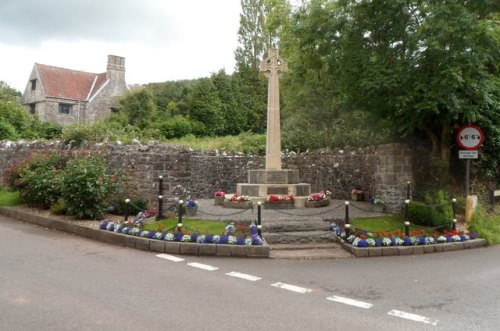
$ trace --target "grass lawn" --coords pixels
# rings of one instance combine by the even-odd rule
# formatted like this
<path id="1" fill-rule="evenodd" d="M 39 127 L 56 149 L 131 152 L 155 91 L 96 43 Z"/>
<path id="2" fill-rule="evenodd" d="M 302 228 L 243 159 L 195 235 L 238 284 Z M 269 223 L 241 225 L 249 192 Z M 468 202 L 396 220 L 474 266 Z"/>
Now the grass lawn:
<path id="1" fill-rule="evenodd" d="M 6 189 L 2 187 L 0 187 L 0 206 L 10 206 L 17 205 L 21 204 L 21 200 L 20 197 L 19 192 L 11 192 Z"/>
<path id="2" fill-rule="evenodd" d="M 203 220 L 189 219 L 183 218 L 183 223 L 184 227 L 183 230 L 191 233 L 206 234 L 212 234 L 216 235 L 224 234 L 227 223 L 216 221 Z M 144 226 L 144 230 L 161 232 L 173 229 L 178 223 L 178 219 L 169 219 L 165 220 L 159 221 L 152 224 L 147 224 Z"/>
<path id="3" fill-rule="evenodd" d="M 367 232 L 393 231 L 397 230 L 404 231 L 404 218 L 400 215 L 385 215 L 385 216 L 369 218 L 361 218 L 352 220 L 351 223 L 356 227 L 362 230 L 369 231 Z M 418 230 L 422 229 L 426 229 L 425 227 L 414 225 L 410 225 L 410 231 Z"/>
<path id="4" fill-rule="evenodd" d="M 471 231 L 476 232 L 480 237 L 485 239 L 491 245 L 496 244 L 500 244 L 500 213 L 490 214 L 492 213 L 487 213 L 483 210 L 479 210 L 473 217 L 470 227 Z"/>

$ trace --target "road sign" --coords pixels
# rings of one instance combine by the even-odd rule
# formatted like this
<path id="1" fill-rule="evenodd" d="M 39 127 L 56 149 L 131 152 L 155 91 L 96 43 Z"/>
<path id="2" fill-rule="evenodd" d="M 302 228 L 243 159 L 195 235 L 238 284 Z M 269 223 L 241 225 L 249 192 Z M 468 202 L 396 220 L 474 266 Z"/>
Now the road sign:
<path id="1" fill-rule="evenodd" d="M 466 150 L 473 150 L 478 149 L 483 142 L 484 138 L 484 135 L 482 131 L 478 126 L 472 125 L 468 125 L 463 127 L 458 131 L 457 136 L 457 142 L 460 147 Z"/>
<path id="2" fill-rule="evenodd" d="M 459 150 L 459 159 L 478 159 L 479 154 L 477 150 Z"/>

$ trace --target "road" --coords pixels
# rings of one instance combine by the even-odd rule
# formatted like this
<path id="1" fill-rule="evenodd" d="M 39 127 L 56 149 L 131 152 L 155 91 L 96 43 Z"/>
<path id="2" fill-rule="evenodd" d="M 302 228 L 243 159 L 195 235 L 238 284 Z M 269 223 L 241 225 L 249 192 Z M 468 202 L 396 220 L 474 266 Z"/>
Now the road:
<path id="1" fill-rule="evenodd" d="M 500 330 L 500 246 L 472 250 L 405 257 L 389 257 L 336 260 L 309 260 L 244 259 L 185 256 L 158 256 L 154 253 L 113 246 L 5 218 L 0 216 L 0 330 L 242 330 L 246 329 L 285 330 Z"/>

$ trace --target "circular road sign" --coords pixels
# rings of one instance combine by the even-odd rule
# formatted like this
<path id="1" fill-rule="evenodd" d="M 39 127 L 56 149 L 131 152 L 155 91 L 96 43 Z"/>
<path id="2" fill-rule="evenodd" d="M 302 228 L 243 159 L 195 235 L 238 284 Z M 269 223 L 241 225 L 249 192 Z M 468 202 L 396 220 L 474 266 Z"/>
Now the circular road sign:
<path id="1" fill-rule="evenodd" d="M 467 150 L 473 150 L 478 149 L 484 140 L 484 134 L 481 129 L 477 126 L 473 125 L 468 125 L 459 129 L 457 136 L 457 142 L 460 147 Z"/>

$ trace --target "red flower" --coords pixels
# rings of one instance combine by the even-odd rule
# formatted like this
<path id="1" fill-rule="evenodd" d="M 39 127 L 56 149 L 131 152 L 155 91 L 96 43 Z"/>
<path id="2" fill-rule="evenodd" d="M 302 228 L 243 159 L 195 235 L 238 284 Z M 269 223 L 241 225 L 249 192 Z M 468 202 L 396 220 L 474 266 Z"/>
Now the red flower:
<path id="1" fill-rule="evenodd" d="M 112 181 L 110 182 L 116 182 L 117 180 L 117 179 L 115 176 L 111 176 L 110 180 Z"/>
<path id="2" fill-rule="evenodd" d="M 387 235 L 388 237 L 392 237 L 393 236 L 392 232 L 388 232 Z"/>
<path id="3" fill-rule="evenodd" d="M 359 238 L 363 240 L 367 238 L 366 237 L 365 235 L 360 235 Z"/>

